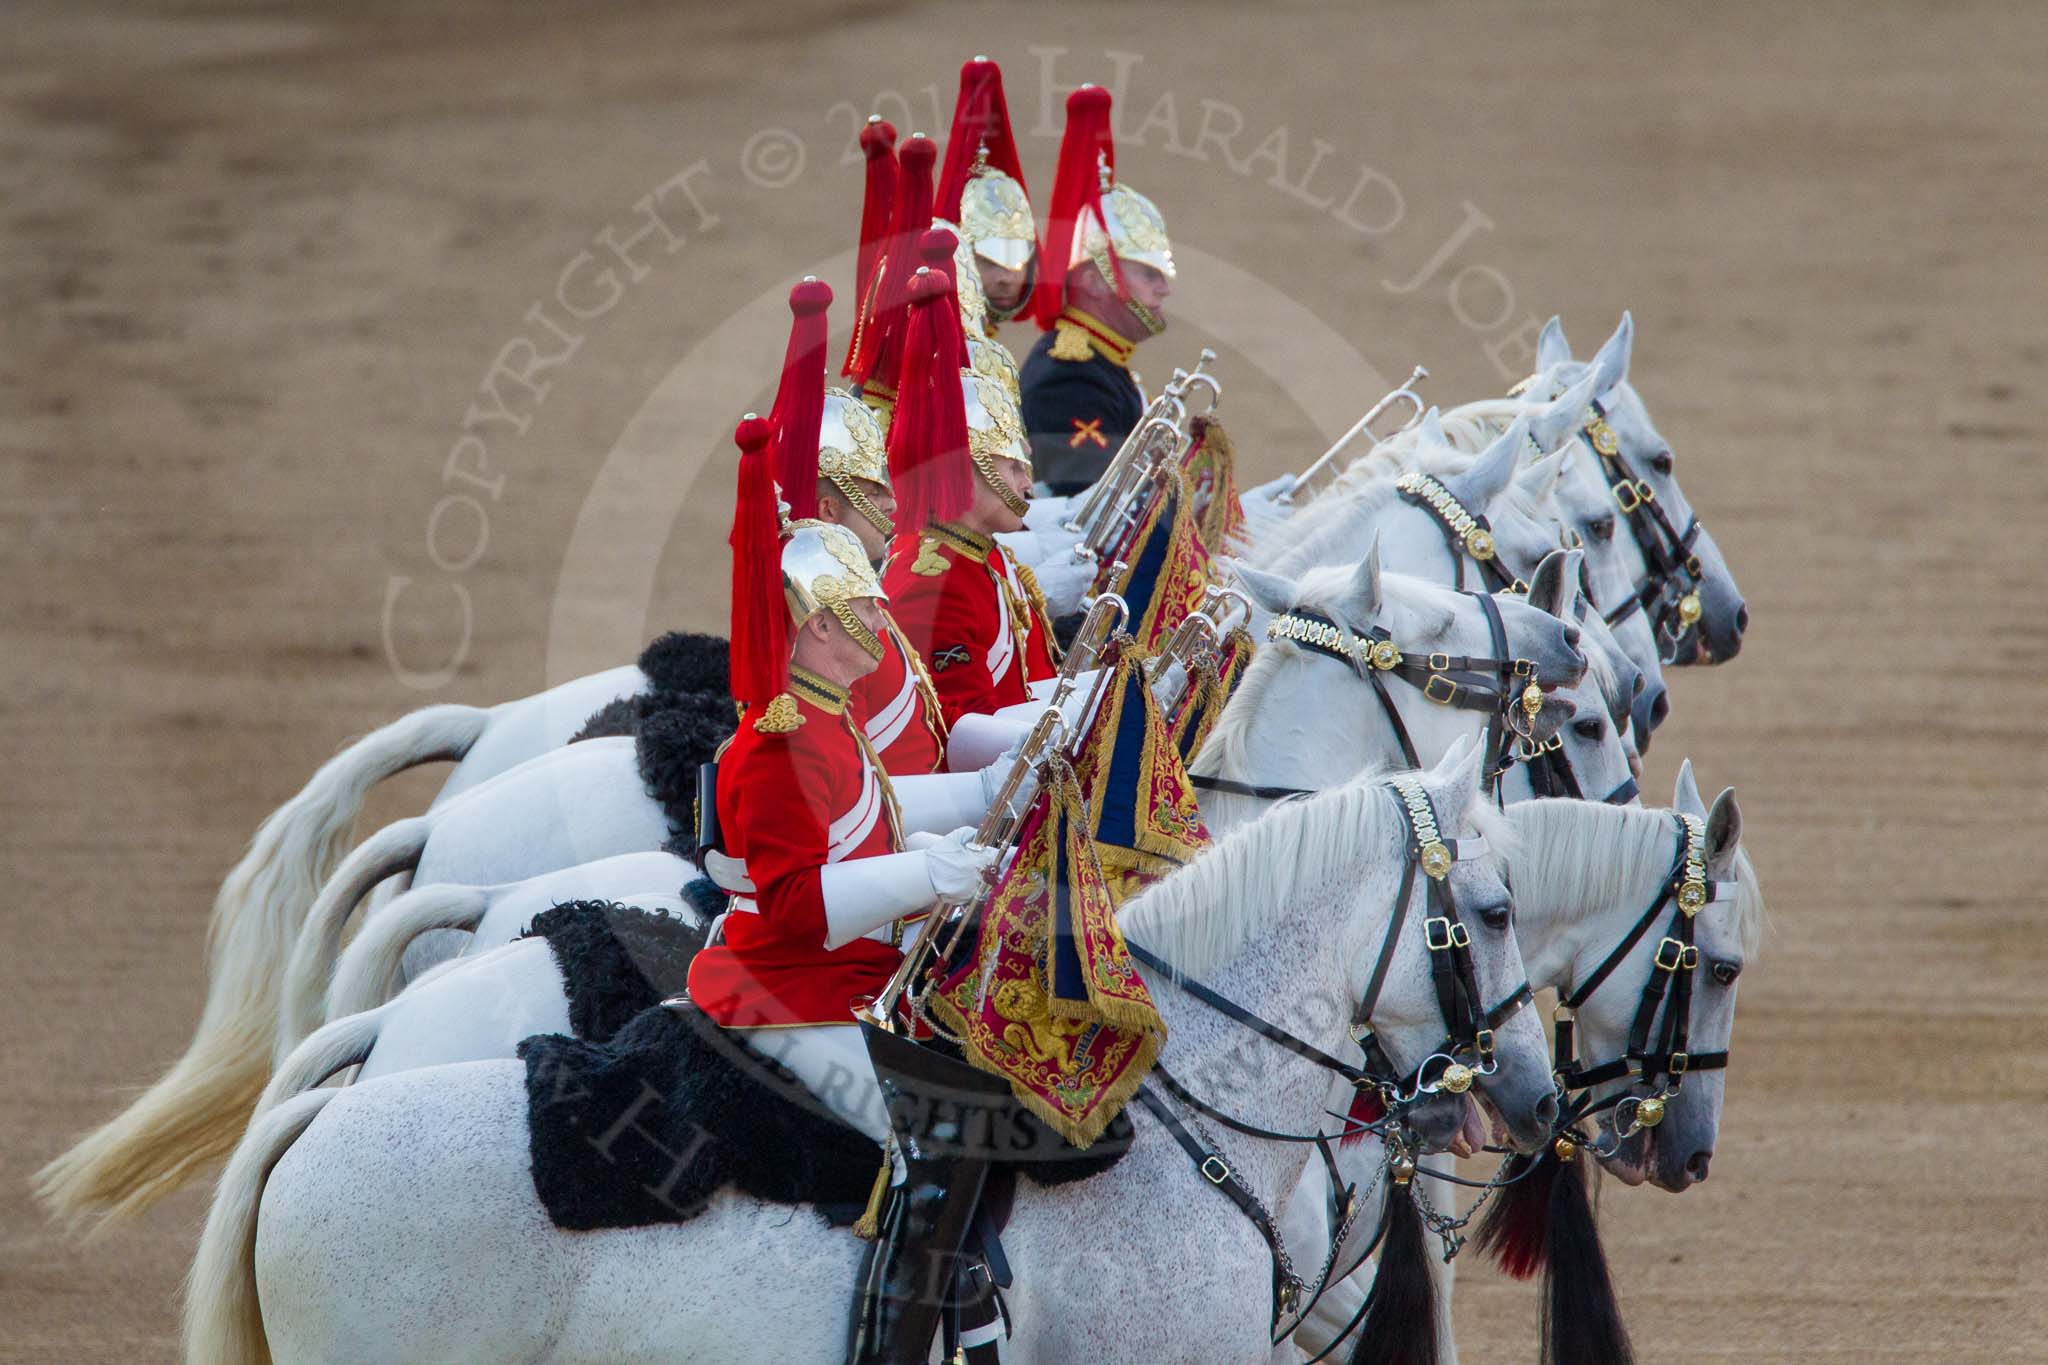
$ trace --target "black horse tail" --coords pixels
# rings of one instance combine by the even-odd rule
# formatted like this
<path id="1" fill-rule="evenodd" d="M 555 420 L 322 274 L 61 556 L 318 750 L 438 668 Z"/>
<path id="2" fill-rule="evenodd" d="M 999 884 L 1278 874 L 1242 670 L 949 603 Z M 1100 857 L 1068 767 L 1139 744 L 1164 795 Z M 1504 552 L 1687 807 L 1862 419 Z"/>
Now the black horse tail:
<path id="1" fill-rule="evenodd" d="M 1349 1365 L 1434 1365 L 1437 1359 L 1437 1308 L 1434 1282 L 1427 1263 L 1422 1222 L 1409 1186 L 1389 1182 L 1379 1239 L 1377 1268 Z"/>
<path id="2" fill-rule="evenodd" d="M 1534 1155 L 1515 1154 L 1500 1173 L 1504 1182 L 1494 1194 L 1473 1237 L 1473 1246 L 1489 1256 L 1511 1279 L 1526 1280 L 1547 1267 L 1551 1224 L 1550 1206 L 1562 1166 L 1552 1146 Z"/>
<path id="3" fill-rule="evenodd" d="M 1633 1350 L 1621 1316 L 1589 1198 L 1585 1160 L 1555 1161 L 1559 1169 L 1550 1191 L 1548 1255 L 1545 1270 L 1542 1359 L 1545 1365 L 1634 1365 Z"/>

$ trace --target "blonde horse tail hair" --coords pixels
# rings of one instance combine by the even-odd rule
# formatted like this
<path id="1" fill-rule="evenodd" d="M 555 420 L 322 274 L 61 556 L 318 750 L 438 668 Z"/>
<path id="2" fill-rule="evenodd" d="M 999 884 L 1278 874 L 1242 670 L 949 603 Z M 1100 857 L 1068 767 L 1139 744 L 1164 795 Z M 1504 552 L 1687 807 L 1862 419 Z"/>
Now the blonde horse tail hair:
<path id="1" fill-rule="evenodd" d="M 406 949 L 421 934 L 437 930 L 476 930 L 489 906 L 486 889 L 454 885 L 436 885 L 409 890 L 372 916 L 340 957 L 326 1001 L 326 1018 L 335 1020 L 383 1005 L 397 993 Z"/>
<path id="2" fill-rule="evenodd" d="M 257 1292 L 255 1261 L 258 1216 L 265 1185 L 277 1162 L 326 1106 L 342 1091 L 324 1088 L 293 1096 L 268 1112 L 248 1130 L 222 1173 L 186 1283 L 183 1322 L 186 1360 L 211 1365 L 270 1365 L 271 1357 Z"/>
<path id="3" fill-rule="evenodd" d="M 121 1113 L 45 1166 L 35 1178 L 38 1195 L 54 1215 L 76 1225 L 95 1211 L 114 1222 L 144 1210 L 230 1150 L 263 1083 L 263 1062 L 276 1027 L 280 973 L 305 915 L 338 855 L 369 788 L 387 776 L 422 763 L 462 757 L 482 732 L 490 712 L 466 706 L 444 705 L 421 709 L 357 741 L 328 761 L 299 794 L 267 818 L 216 896 L 208 933 L 209 987 L 201 1020 L 183 1057 Z"/>
<path id="4" fill-rule="evenodd" d="M 422 816 L 397 821 L 374 834 L 350 854 L 322 888 L 304 922 L 285 969 L 281 1004 L 274 1022 L 271 1061 L 278 1063 L 322 1022 L 327 991 L 348 922 L 357 906 L 376 884 L 392 874 L 415 867 L 426 845 L 432 817 Z"/>

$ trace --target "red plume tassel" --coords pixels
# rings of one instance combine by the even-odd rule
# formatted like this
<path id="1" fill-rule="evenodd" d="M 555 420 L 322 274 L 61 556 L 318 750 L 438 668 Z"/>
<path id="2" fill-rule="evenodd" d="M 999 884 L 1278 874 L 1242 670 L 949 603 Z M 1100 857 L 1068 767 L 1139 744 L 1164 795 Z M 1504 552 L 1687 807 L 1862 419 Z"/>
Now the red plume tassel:
<path id="1" fill-rule="evenodd" d="M 900 387 L 900 367 L 911 277 L 917 266 L 914 248 L 919 236 L 930 227 L 932 216 L 932 173 L 937 151 L 930 138 L 914 136 L 903 141 L 898 150 L 899 173 L 891 225 L 873 290 L 874 311 L 862 328 L 852 377 L 863 384 L 877 383 L 890 388 Z"/>
<path id="2" fill-rule="evenodd" d="M 960 373 L 966 361 L 964 339 L 951 277 L 943 271 L 926 270 L 913 277 L 911 313 L 905 330 L 904 381 L 887 437 L 892 486 L 898 498 L 898 525 L 913 534 L 928 524 L 958 519 L 971 507 L 974 495 L 972 467 L 967 457 L 968 434 Z"/>
<path id="3" fill-rule="evenodd" d="M 961 67 L 959 94 L 935 201 L 936 216 L 958 224 L 962 195 L 980 147 L 987 146 L 987 165 L 1014 178 L 1021 188 L 1026 186 L 1011 125 L 1000 67 L 988 60 L 970 60 Z"/>
<path id="4" fill-rule="evenodd" d="M 1110 117 L 1112 97 L 1105 88 L 1085 85 L 1068 95 L 1067 121 L 1057 164 L 1041 260 L 1034 291 L 1033 313 L 1042 330 L 1050 330 L 1064 309 L 1065 280 L 1073 246 L 1085 213 L 1100 215 L 1100 186 L 1099 159 L 1104 158 L 1113 174 L 1115 163 L 1115 149 Z"/>
<path id="5" fill-rule="evenodd" d="M 891 224 L 898 172 L 895 150 L 897 134 L 893 125 L 877 117 L 870 120 L 859 135 L 859 144 L 866 159 L 865 183 L 854 296 L 857 318 L 866 316 L 874 283 L 875 272 L 884 251 L 885 240 Z M 852 376 L 862 329 L 856 325 L 840 374 Z"/>
<path id="6" fill-rule="evenodd" d="M 733 525 L 729 540 L 732 551 L 731 615 L 731 695 L 743 706 L 767 705 L 785 686 L 790 645 L 788 615 L 782 587 L 780 527 L 775 487 L 770 468 L 771 427 L 767 421 L 751 416 L 740 423 L 734 437 L 741 450 Z"/>
<path id="7" fill-rule="evenodd" d="M 826 352 L 829 340 L 827 313 L 833 297 L 828 284 L 808 278 L 792 289 L 789 301 L 793 319 L 780 383 L 769 420 L 773 429 L 773 473 L 793 520 L 817 516 L 817 460 L 824 399 Z"/>

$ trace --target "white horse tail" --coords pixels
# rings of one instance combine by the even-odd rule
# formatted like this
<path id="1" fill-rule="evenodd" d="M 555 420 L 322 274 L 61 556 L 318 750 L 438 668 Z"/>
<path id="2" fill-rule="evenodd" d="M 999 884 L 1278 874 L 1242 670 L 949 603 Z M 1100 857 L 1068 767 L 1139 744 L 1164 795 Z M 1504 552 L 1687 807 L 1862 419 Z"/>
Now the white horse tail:
<path id="1" fill-rule="evenodd" d="M 209 988 L 202 1018 L 183 1058 L 121 1113 L 45 1166 L 35 1177 L 38 1194 L 55 1216 L 75 1222 L 96 1210 L 112 1221 L 135 1214 L 181 1186 L 201 1167 L 230 1152 L 264 1079 L 260 1063 L 275 1030 L 279 972 L 301 923 L 372 784 L 409 766 L 464 755 L 482 731 L 489 713 L 474 707 L 443 705 L 421 709 L 361 739 L 327 762 L 300 793 L 263 822 L 245 855 L 219 888 L 209 927 Z"/>
<path id="2" fill-rule="evenodd" d="M 257 1291 L 254 1258 L 259 1210 L 264 1187 L 276 1163 L 340 1090 L 313 1090 L 287 1099 L 249 1128 L 221 1176 L 185 1287 L 184 1320 L 185 1360 L 213 1365 L 270 1365 L 271 1359 Z"/>
<path id="3" fill-rule="evenodd" d="M 422 816 L 399 820 L 377 832 L 352 851 L 319 892 L 293 946 L 285 969 L 282 1002 L 274 1017 L 273 1063 L 280 1064 L 292 1049 L 323 1022 L 324 1003 L 346 925 L 357 906 L 376 884 L 395 873 L 415 868 L 426 845 L 431 818 Z"/>
<path id="4" fill-rule="evenodd" d="M 381 1032 L 386 1008 L 381 1007 L 343 1017 L 316 1030 L 281 1063 L 255 1106 L 250 1126 L 257 1126 L 271 1110 L 300 1093 L 311 1090 L 346 1068 L 366 1062 Z"/>
<path id="5" fill-rule="evenodd" d="M 326 1001 L 326 1018 L 335 1020 L 383 1005 L 397 992 L 405 953 L 414 939 L 422 933 L 445 929 L 475 931 L 489 907 L 488 892 L 483 888 L 443 884 L 409 890 L 372 916 L 340 957 Z"/>

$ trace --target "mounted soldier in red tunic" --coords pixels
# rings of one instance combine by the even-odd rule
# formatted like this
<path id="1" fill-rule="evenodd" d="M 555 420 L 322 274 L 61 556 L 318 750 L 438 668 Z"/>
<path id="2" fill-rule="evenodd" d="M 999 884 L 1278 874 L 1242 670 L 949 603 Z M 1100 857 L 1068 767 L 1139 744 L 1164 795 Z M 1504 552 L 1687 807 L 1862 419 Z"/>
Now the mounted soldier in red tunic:
<path id="1" fill-rule="evenodd" d="M 1000 384 L 965 367 L 965 343 L 950 276 L 927 267 L 914 280 L 911 337 L 931 339 L 906 351 L 906 383 L 891 430 L 889 459 L 902 513 L 884 577 L 905 635 L 926 662 L 949 727 L 971 714 L 989 714 L 1033 700 L 1029 684 L 1050 680 L 1056 673 L 1056 648 L 1032 572 L 1014 563 L 993 537 L 1021 528 L 1032 474 L 1019 414 Z"/>

